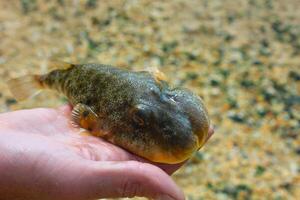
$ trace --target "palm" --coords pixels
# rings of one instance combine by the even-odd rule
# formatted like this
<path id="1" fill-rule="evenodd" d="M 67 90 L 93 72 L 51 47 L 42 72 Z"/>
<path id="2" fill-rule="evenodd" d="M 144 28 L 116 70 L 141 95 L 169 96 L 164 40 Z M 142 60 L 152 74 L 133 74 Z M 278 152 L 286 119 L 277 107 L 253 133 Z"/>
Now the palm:
<path id="1" fill-rule="evenodd" d="M 98 197 L 110 197 L 133 196 L 137 195 L 154 196 L 157 189 L 172 192 L 180 196 L 180 194 L 170 179 L 155 167 L 149 164 L 144 164 L 145 160 L 101 139 L 88 135 L 78 128 L 74 128 L 70 121 L 70 114 L 71 110 L 68 105 L 57 110 L 53 109 L 38 109 L 17 111 L 0 115 L 0 126 L 3 130 L 0 142 L 0 151 L 2 145 L 7 148 L 3 150 L 17 159 L 10 162 L 11 164 L 10 168 L 15 170 L 13 174 L 19 179 L 20 176 L 29 175 L 24 177 L 25 183 L 21 182 L 22 189 L 20 189 L 21 195 L 25 196 L 29 190 L 33 190 L 33 193 L 43 193 L 51 188 L 52 191 L 64 190 L 60 193 L 55 192 L 47 196 L 54 199 L 68 199 L 67 195 L 71 193 L 76 195 L 78 199 L 84 199 Z M 180 165 L 159 165 L 159 167 L 168 173 L 172 173 L 179 168 Z M 102 191 L 96 191 L 96 188 L 104 181 L 100 179 L 105 179 L 106 185 L 102 186 Z M 146 182 L 147 190 L 143 191 L 143 188 L 135 189 Z M 33 169 L 35 173 L 36 178 L 35 182 L 31 182 Z M 122 174 L 127 175 L 131 178 L 120 178 Z M 36 187 L 36 182 L 42 182 L 41 186 Z M 158 184 L 156 179 L 150 177 L 156 177 L 160 182 Z M 14 181 L 10 185 L 17 185 Z M 128 187 L 128 185 L 134 184 L 133 187 Z M 23 166 L 20 170 L 17 166 Z M 81 194 L 85 190 L 89 192 Z M 27 185 L 27 189 L 22 185 Z M 119 186 L 122 190 L 117 190 Z M 55 184 L 51 183 L 52 179 Z M 8 182 L 4 183 L 9 186 Z"/>
<path id="2" fill-rule="evenodd" d="M 18 111 L 18 113 L 11 113 L 11 115 L 16 114 L 14 117 L 8 117 L 11 121 L 12 126 L 17 130 L 26 130 L 31 133 L 26 135 L 29 137 L 32 136 L 36 137 L 36 134 L 40 136 L 41 142 L 49 143 L 54 146 L 48 148 L 55 149 L 59 148 L 62 151 L 71 155 L 68 156 L 81 158 L 89 160 L 102 161 L 115 161 L 136 160 L 138 158 L 122 149 L 103 140 L 90 135 L 82 130 L 73 126 L 70 121 L 70 108 L 66 106 L 58 110 L 50 109 L 39 109 Z"/>
<path id="3" fill-rule="evenodd" d="M 130 153 L 119 147 L 107 142 L 100 138 L 89 135 L 87 132 L 73 126 L 70 120 L 71 108 L 68 106 L 64 106 L 57 110 L 53 109 L 47 109 L 43 108 L 31 110 L 24 110 L 7 114 L 5 115 L 14 115 L 10 117 L 6 116 L 4 121 L 17 131 L 22 130 L 27 130 L 26 137 L 29 137 L 39 135 L 42 144 L 44 142 L 50 145 L 47 151 L 60 149 L 60 153 L 64 152 L 75 158 L 99 161 L 122 161 L 135 160 L 143 162 L 150 162 Z M 171 173 L 181 165 L 168 165 L 160 164 L 159 166 L 163 168 L 166 171 Z"/>

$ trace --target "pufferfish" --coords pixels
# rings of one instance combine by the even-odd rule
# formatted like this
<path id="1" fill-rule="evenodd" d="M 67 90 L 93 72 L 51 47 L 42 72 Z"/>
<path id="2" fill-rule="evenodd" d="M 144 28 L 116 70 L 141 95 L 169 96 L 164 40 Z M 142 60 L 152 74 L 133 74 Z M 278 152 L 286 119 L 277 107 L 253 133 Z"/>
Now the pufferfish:
<path id="1" fill-rule="evenodd" d="M 181 162 L 187 159 L 205 143 L 208 137 L 210 122 L 207 111 L 200 97 L 188 90 L 183 88 L 172 88 L 160 75 L 146 71 L 133 71 L 122 69 L 107 65 L 97 64 L 74 64 L 55 62 L 51 65 L 55 67 L 48 74 L 38 75 L 29 75 L 10 80 L 8 83 L 11 91 L 17 100 L 23 100 L 31 96 L 38 91 L 42 89 L 53 89 L 63 93 L 68 99 L 73 106 L 72 116 L 72 120 L 76 125 L 89 131 L 92 135 L 102 138 L 135 154 L 154 162 L 173 164 Z"/>

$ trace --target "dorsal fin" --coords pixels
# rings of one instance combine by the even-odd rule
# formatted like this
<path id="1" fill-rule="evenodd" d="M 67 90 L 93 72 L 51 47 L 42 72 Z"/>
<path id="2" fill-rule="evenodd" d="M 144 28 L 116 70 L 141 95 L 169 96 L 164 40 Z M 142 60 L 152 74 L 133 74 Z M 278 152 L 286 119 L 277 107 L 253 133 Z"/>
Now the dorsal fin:
<path id="1" fill-rule="evenodd" d="M 155 71 L 149 72 L 154 76 L 157 81 L 167 81 L 167 78 L 165 74 L 157 69 Z"/>
<path id="2" fill-rule="evenodd" d="M 147 67 L 146 70 L 148 72 L 154 77 L 157 82 L 162 81 L 167 81 L 167 79 L 166 75 L 162 72 L 156 67 Z"/>

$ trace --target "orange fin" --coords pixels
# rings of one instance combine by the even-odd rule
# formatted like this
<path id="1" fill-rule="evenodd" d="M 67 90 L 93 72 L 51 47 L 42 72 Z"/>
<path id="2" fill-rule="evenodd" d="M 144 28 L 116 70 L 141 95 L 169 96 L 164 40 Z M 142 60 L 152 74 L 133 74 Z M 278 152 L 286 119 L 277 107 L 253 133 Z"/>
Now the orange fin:
<path id="1" fill-rule="evenodd" d="M 91 132 L 92 133 L 96 131 L 97 131 L 98 123 L 99 123 L 98 116 L 89 106 L 79 103 L 73 108 L 72 115 L 72 120 L 75 126 L 78 126 L 87 130 Z"/>

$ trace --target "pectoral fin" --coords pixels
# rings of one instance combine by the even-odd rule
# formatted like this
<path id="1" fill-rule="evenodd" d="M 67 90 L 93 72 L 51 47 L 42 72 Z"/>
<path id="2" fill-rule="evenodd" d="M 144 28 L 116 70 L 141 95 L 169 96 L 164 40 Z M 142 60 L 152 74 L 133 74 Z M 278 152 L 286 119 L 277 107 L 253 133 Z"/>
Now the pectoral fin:
<path id="1" fill-rule="evenodd" d="M 93 132 L 97 131 L 99 120 L 98 116 L 89 106 L 79 103 L 73 108 L 72 115 L 72 119 L 74 124 L 91 132 Z"/>

